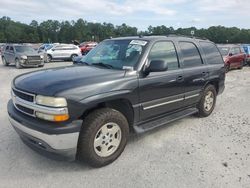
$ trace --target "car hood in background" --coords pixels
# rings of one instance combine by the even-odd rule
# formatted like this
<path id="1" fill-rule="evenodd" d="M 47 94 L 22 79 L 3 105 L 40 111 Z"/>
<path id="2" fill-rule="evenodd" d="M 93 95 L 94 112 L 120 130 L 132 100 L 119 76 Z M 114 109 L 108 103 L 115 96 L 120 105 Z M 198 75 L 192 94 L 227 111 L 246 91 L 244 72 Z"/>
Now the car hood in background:
<path id="1" fill-rule="evenodd" d="M 17 53 L 18 55 L 23 56 L 39 56 L 38 52 L 34 51 L 36 52 L 29 52 Z"/>

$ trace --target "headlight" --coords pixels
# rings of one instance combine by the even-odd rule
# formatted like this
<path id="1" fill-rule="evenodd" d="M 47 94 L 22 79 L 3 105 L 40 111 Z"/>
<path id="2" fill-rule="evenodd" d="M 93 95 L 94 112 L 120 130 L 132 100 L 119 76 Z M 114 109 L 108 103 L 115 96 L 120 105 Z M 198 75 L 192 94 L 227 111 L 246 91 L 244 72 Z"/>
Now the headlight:
<path id="1" fill-rule="evenodd" d="M 67 102 L 65 98 L 60 97 L 56 98 L 58 97 L 50 97 L 38 95 L 36 97 L 36 103 L 42 105 L 52 107 L 65 107 L 67 106 Z"/>
<path id="2" fill-rule="evenodd" d="M 22 59 L 26 60 L 27 58 L 28 57 L 24 55 L 20 57 L 22 58 L 20 59 Z"/>
<path id="3" fill-rule="evenodd" d="M 42 55 L 40 55 L 40 58 L 43 59 L 45 57 Z"/>

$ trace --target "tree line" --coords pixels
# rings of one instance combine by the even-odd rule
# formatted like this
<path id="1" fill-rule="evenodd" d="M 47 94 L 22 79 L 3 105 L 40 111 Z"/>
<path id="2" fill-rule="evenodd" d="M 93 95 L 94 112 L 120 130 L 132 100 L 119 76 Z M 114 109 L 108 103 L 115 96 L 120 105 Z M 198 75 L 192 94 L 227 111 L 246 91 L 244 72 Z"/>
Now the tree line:
<path id="1" fill-rule="evenodd" d="M 99 42 L 105 39 L 113 37 L 131 36 L 140 35 L 168 35 L 173 34 L 190 36 L 192 31 L 194 31 L 194 36 L 208 39 L 216 43 L 250 43 L 250 29 L 240 29 L 236 27 L 213 26 L 206 29 L 198 29 L 194 27 L 186 28 L 181 28 L 175 29 L 172 27 L 168 27 L 164 25 L 154 27 L 150 25 L 146 31 L 138 31 L 137 27 L 132 27 L 126 24 L 118 25 L 114 25 L 111 23 L 98 23 L 88 22 L 82 19 L 78 19 L 77 21 L 64 21 L 60 22 L 56 20 L 50 20 L 44 21 L 39 24 L 37 21 L 33 20 L 30 24 L 26 24 L 18 22 L 12 20 L 8 17 L 4 16 L 5 17 L 0 18 L 0 42 L 3 43 L 9 42 L 18 43 L 51 43 L 55 42 L 66 43 L 71 43 L 74 39 L 80 42 L 87 41 L 95 41 Z"/>

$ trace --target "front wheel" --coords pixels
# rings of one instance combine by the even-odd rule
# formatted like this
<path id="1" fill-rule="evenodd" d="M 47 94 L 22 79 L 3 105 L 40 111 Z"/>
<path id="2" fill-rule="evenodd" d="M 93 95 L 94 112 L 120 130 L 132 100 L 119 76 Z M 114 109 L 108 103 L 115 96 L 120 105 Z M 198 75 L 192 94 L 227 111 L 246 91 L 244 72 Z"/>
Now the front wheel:
<path id="1" fill-rule="evenodd" d="M 118 158 L 123 151 L 126 145 L 129 132 L 129 126 L 127 120 L 124 115 L 117 111 L 109 108 L 103 108 L 94 111 L 86 117 L 83 123 L 81 132 L 79 138 L 78 143 L 78 147 L 77 158 L 84 161 L 89 163 L 90 165 L 95 167 L 99 167 L 107 165 L 111 163 Z"/>
<path id="2" fill-rule="evenodd" d="M 15 65 L 17 69 L 21 69 L 22 67 L 20 63 L 19 59 L 16 59 L 15 61 Z"/>
<path id="3" fill-rule="evenodd" d="M 9 64 L 9 62 L 8 64 L 6 60 L 3 56 L 2 58 L 2 62 L 4 66 L 8 66 Z"/>
<path id="4" fill-rule="evenodd" d="M 199 112 L 198 112 L 200 117 L 206 117 L 210 115 L 214 109 L 216 103 L 216 99 L 217 93 L 215 87 L 212 85 L 208 85 L 204 90 L 202 96 L 198 105 L 198 108 Z"/>

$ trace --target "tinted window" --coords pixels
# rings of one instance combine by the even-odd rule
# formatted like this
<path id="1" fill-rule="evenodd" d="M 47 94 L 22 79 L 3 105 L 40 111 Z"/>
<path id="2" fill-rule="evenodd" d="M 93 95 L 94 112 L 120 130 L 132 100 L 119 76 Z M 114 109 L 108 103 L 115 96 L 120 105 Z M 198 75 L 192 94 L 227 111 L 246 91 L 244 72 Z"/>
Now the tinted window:
<path id="1" fill-rule="evenodd" d="M 232 54 L 237 54 L 241 53 L 240 50 L 240 48 L 239 47 L 235 47 L 234 49 L 234 53 Z"/>
<path id="2" fill-rule="evenodd" d="M 229 53 L 230 48 L 228 47 L 218 47 L 222 55 L 223 56 L 227 56 Z"/>
<path id="3" fill-rule="evenodd" d="M 201 47 L 205 54 L 206 62 L 209 64 L 218 64 L 223 63 L 221 55 L 218 50 L 216 46 L 215 45 L 215 44 L 208 42 L 200 42 Z"/>
<path id="4" fill-rule="evenodd" d="M 9 48 L 10 51 L 14 51 L 14 49 L 11 45 Z"/>
<path id="5" fill-rule="evenodd" d="M 197 48 L 194 43 L 188 42 L 180 42 L 180 47 L 182 52 L 183 58 L 184 67 L 192 67 L 199 66 L 203 63 L 202 62 L 199 52 Z"/>
<path id="6" fill-rule="evenodd" d="M 9 46 L 6 46 L 6 49 L 4 50 L 8 51 L 9 50 Z"/>
<path id="7" fill-rule="evenodd" d="M 178 60 L 175 48 L 173 43 L 171 42 L 157 42 L 152 48 L 149 54 L 149 61 L 154 60 L 163 60 L 167 62 L 168 64 L 168 70 L 171 70 L 178 69 Z"/>

